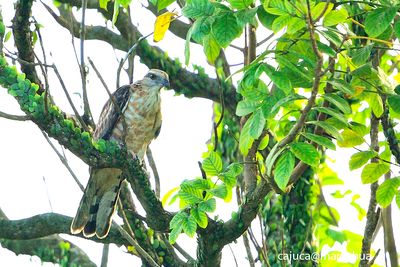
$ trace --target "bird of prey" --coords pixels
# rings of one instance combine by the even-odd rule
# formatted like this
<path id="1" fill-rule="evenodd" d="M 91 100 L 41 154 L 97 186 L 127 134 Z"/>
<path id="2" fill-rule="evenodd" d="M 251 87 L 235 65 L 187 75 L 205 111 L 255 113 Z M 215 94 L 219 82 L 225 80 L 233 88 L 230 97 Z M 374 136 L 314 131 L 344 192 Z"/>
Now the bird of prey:
<path id="1" fill-rule="evenodd" d="M 142 160 L 151 141 L 158 136 L 161 127 L 160 94 L 161 87 L 169 87 L 169 81 L 168 74 L 160 70 L 155 69 L 151 69 L 143 79 L 132 84 L 118 88 L 104 106 L 94 133 L 94 139 L 114 140 L 120 143 L 125 144 L 128 150 Z M 78 234 L 83 231 L 84 236 L 89 237 L 96 235 L 99 238 L 105 238 L 110 230 L 111 220 L 119 195 L 120 187 L 123 179 L 119 177 L 122 171 L 116 168 L 90 168 L 90 177 L 75 217 L 71 225 L 71 233 Z"/>

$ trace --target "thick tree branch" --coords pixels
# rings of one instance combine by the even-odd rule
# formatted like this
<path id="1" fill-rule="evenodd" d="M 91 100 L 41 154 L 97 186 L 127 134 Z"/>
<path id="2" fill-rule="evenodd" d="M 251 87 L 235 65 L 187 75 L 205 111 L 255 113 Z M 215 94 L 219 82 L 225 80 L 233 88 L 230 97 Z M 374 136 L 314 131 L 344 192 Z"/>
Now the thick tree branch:
<path id="1" fill-rule="evenodd" d="M 55 213 L 44 213 L 46 214 L 37 215 L 29 218 L 18 220 L 14 220 L 0 219 L 0 239 L 21 240 L 25 240 L 46 237 L 55 234 L 70 234 L 70 226 L 72 222 L 72 218 L 67 216 Z M 113 243 L 117 245 L 130 245 L 121 235 L 115 225 L 112 225 L 109 233 L 107 237 L 103 239 L 99 239 L 94 237 L 88 239 L 101 243 Z M 87 239 L 82 234 L 78 236 Z"/>
<path id="2" fill-rule="evenodd" d="M 18 57 L 23 60 L 29 62 L 34 63 L 35 59 L 33 47 L 32 42 L 32 35 L 30 29 L 30 24 L 29 19 L 31 15 L 32 0 L 21 0 L 16 3 L 15 10 L 15 15 L 12 21 L 13 23 L 12 27 L 15 44 L 17 48 L 18 52 Z M 34 66 L 32 65 L 25 65 L 21 65 L 21 70 L 25 73 L 27 78 L 40 86 L 38 93 L 40 94 L 44 92 L 43 87 Z"/>

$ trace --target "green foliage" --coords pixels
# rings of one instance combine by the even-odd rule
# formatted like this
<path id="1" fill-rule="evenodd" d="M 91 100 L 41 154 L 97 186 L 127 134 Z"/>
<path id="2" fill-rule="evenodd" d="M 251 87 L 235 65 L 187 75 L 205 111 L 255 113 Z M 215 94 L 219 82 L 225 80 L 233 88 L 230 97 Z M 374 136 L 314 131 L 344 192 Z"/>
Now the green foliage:
<path id="1" fill-rule="evenodd" d="M 363 166 L 371 159 L 377 156 L 378 155 L 377 152 L 373 151 L 361 151 L 352 155 L 350 160 L 349 163 L 349 168 L 350 170 L 354 170 L 359 168 Z"/>
<path id="2" fill-rule="evenodd" d="M 390 166 L 388 164 L 384 163 L 368 163 L 363 169 L 361 175 L 362 183 L 366 184 L 376 182 L 379 178 L 390 170 Z"/>
<path id="3" fill-rule="evenodd" d="M 400 185 L 400 177 L 395 177 L 384 181 L 379 187 L 376 193 L 376 198 L 378 203 L 384 208 L 386 208 L 392 201 Z"/>
<path id="4" fill-rule="evenodd" d="M 289 150 L 288 150 L 281 154 L 281 155 L 277 161 L 276 166 L 274 172 L 274 178 L 279 188 L 283 191 L 285 191 L 285 189 L 288 183 L 293 170 L 295 165 L 295 157 L 293 153 Z"/>

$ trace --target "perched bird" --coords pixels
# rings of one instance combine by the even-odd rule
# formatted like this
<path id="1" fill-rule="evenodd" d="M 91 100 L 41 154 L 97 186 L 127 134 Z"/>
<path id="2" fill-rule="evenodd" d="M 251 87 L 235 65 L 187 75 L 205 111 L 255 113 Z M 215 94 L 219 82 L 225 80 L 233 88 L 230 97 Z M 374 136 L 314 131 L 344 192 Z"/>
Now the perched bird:
<path id="1" fill-rule="evenodd" d="M 120 87 L 113 93 L 113 97 L 107 101 L 102 111 L 94 133 L 94 139 L 113 140 L 125 144 L 128 150 L 142 160 L 151 141 L 158 136 L 161 127 L 160 90 L 163 87 L 169 87 L 169 81 L 168 74 L 160 70 L 155 69 L 151 69 L 143 79 L 132 84 Z M 121 170 L 116 168 L 90 168 L 90 177 L 76 214 L 71 226 L 71 232 L 76 235 L 83 230 L 84 236 L 89 237 L 96 235 L 99 238 L 105 238 L 110 230 L 111 220 L 118 199 L 122 178 L 120 178 Z"/>

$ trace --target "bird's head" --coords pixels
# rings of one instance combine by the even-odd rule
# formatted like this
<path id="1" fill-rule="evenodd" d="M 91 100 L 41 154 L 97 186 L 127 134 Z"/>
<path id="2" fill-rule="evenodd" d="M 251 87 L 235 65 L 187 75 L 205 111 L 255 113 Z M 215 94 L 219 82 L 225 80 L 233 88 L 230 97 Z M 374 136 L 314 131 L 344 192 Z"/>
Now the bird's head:
<path id="1" fill-rule="evenodd" d="M 169 81 L 169 77 L 167 73 L 163 71 L 156 69 L 151 69 L 145 76 L 142 81 L 142 83 L 151 88 L 158 91 L 163 87 L 169 87 L 170 85 Z"/>

